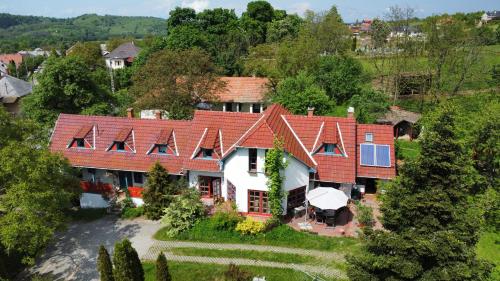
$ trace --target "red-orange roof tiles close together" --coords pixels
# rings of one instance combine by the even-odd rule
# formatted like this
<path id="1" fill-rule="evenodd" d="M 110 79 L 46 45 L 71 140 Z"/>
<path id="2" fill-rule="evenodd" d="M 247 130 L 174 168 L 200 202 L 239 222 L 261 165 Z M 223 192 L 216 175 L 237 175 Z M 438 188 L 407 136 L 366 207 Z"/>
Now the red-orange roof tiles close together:
<path id="1" fill-rule="evenodd" d="M 267 78 L 251 77 L 222 77 L 221 80 L 225 83 L 225 87 L 220 91 L 217 94 L 221 102 L 255 103 L 262 101 L 268 91 L 268 85 L 269 81 Z"/>
<path id="2" fill-rule="evenodd" d="M 303 163 L 317 172 L 316 180 L 343 183 L 354 183 L 358 177 L 391 178 L 395 176 L 394 150 L 391 127 L 382 125 L 357 125 L 354 118 L 347 118 L 316 116 L 309 117 L 290 114 L 287 110 L 278 105 L 271 105 L 261 114 L 209 111 L 196 111 L 192 120 L 183 121 L 75 115 L 61 114 L 56 124 L 51 141 L 51 151 L 62 153 L 74 166 L 115 170 L 139 171 L 146 172 L 158 160 L 171 174 L 180 174 L 187 170 L 194 170 L 216 172 L 221 170 L 220 163 L 239 147 L 272 148 L 275 136 L 283 140 L 285 150 Z M 368 167 L 359 165 L 359 144 L 364 142 L 364 132 L 371 132 L 374 136 L 374 143 L 391 144 L 391 168 Z M 72 141 L 78 135 L 83 135 L 85 130 L 90 131 L 93 127 L 96 132 L 95 143 L 92 148 L 87 149 L 67 147 L 67 143 Z M 177 153 L 173 155 L 147 154 L 153 145 L 168 142 L 174 133 Z M 114 141 L 126 139 L 134 131 L 134 151 L 105 151 Z M 322 143 L 336 143 L 342 149 L 343 155 L 325 155 L 314 151 Z M 201 147 L 216 150 L 217 157 L 207 159 L 195 157 Z"/>

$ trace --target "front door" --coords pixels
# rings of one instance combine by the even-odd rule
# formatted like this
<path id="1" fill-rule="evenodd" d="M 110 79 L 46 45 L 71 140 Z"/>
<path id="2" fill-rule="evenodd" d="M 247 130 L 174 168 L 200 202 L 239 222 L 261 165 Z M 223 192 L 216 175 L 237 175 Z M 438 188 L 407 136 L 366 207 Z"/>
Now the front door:
<path id="1" fill-rule="evenodd" d="M 201 196 L 206 198 L 215 197 L 221 196 L 221 179 L 216 177 L 200 176 L 199 177 L 199 189 Z"/>
<path id="2" fill-rule="evenodd" d="M 120 188 L 122 189 L 126 189 L 129 187 L 133 186 L 133 182 L 132 173 L 130 172 L 119 171 L 119 176 Z"/>

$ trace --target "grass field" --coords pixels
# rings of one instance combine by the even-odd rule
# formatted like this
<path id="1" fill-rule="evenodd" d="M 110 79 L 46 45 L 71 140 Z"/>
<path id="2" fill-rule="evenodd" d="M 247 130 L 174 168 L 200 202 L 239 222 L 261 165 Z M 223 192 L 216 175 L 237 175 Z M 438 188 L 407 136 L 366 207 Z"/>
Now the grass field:
<path id="1" fill-rule="evenodd" d="M 359 249 L 359 241 L 353 238 L 337 237 L 328 237 L 315 235 L 303 232 L 296 231 L 286 225 L 279 226 L 265 233 L 258 234 L 253 236 L 249 235 L 242 235 L 234 231 L 223 231 L 215 230 L 211 227 L 209 219 L 205 219 L 197 223 L 194 227 L 187 231 L 182 233 L 175 237 L 171 238 L 166 235 L 165 229 L 161 229 L 155 234 L 155 238 L 159 240 L 175 240 L 196 241 L 218 243 L 235 243 L 280 246 L 285 247 L 312 249 L 328 251 L 335 251 L 339 253 L 351 253 Z"/>
<path id="2" fill-rule="evenodd" d="M 398 148 L 397 155 L 398 159 L 407 160 L 415 159 L 420 153 L 420 143 L 417 141 L 397 140 L 396 142 L 397 150 Z"/>
<path id="3" fill-rule="evenodd" d="M 173 281 L 208 281 L 219 280 L 224 274 L 228 267 L 224 265 L 187 263 L 177 262 L 168 262 L 169 270 Z M 311 280 L 313 279 L 301 272 L 289 269 L 280 269 L 261 267 L 241 266 L 241 269 L 249 272 L 254 276 L 265 276 L 268 281 L 302 281 Z M 145 273 L 145 281 L 155 281 L 155 265 L 150 263 L 144 263 L 143 266 Z"/>
<path id="4" fill-rule="evenodd" d="M 500 280 L 500 233 L 496 232 L 486 232 L 483 233 L 477 246 L 477 251 L 478 257 L 488 261 L 494 264 L 495 266 L 493 273 L 490 280 Z"/>
<path id="5" fill-rule="evenodd" d="M 491 73 L 493 66 L 500 65 L 500 45 L 492 45 L 490 46 L 482 46 L 479 52 L 479 57 L 476 64 L 469 70 L 469 74 L 464 83 L 461 90 L 468 90 L 487 89 L 495 86 L 491 77 Z M 365 71 L 370 77 L 375 78 L 381 75 L 390 75 L 392 71 L 391 71 L 389 63 L 387 59 L 383 67 L 379 70 L 375 67 L 375 62 L 381 63 L 381 59 L 376 59 L 365 56 L 358 56 L 358 57 Z M 402 70 L 404 72 L 420 72 L 428 69 L 428 60 L 423 56 L 419 56 L 404 61 L 404 66 Z M 445 83 L 448 77 L 444 77 Z"/>

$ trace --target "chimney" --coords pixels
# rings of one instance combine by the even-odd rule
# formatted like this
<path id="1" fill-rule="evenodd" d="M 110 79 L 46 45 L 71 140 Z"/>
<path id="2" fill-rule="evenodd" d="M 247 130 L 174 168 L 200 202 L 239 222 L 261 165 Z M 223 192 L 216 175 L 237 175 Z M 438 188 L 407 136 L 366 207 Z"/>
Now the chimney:
<path id="1" fill-rule="evenodd" d="M 134 112 L 133 108 L 128 108 L 127 111 L 127 117 L 130 118 L 134 118 Z"/>
<path id="2" fill-rule="evenodd" d="M 347 111 L 347 117 L 350 118 L 354 118 L 354 107 L 349 107 Z"/>
<path id="3" fill-rule="evenodd" d="M 160 120 L 162 119 L 162 112 L 160 110 L 156 110 L 155 113 L 155 119 Z"/>
<path id="4" fill-rule="evenodd" d="M 308 107 L 307 112 L 308 110 L 308 115 L 306 116 L 311 117 L 315 116 L 314 115 L 314 112 L 315 108 L 313 107 Z"/>

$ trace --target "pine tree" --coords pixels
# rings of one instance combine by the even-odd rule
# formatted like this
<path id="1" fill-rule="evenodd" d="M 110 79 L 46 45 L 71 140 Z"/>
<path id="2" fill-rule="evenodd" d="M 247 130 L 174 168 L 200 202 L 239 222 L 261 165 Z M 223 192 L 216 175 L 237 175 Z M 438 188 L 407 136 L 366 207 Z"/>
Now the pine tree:
<path id="1" fill-rule="evenodd" d="M 156 263 L 156 281 L 171 281 L 172 279 L 169 272 L 166 258 L 164 254 L 160 253 L 158 256 Z"/>
<path id="2" fill-rule="evenodd" d="M 143 196 L 144 204 L 145 202 L 144 211 L 146 216 L 150 219 L 157 220 L 161 218 L 163 209 L 168 206 L 169 200 L 169 195 L 172 195 L 172 187 L 167 170 L 157 161 L 150 170 L 148 174 L 148 179 Z"/>
<path id="3" fill-rule="evenodd" d="M 115 281 L 144 281 L 144 272 L 139 258 L 137 253 L 131 244 L 129 240 L 125 239 L 124 240 L 117 242 L 115 246 L 113 258 L 114 268 L 113 272 Z"/>
<path id="4" fill-rule="evenodd" d="M 469 204 L 475 176 L 471 158 L 463 147 L 456 133 L 454 110 L 449 107 L 441 109 L 434 117 L 426 129 L 422 142 L 422 153 L 416 161 L 406 163 L 402 169 L 400 177 L 391 184 L 384 196 L 381 210 L 383 214 L 383 225 L 387 231 L 376 231 L 368 230 L 363 252 L 356 256 L 350 256 L 348 275 L 353 280 L 484 280 L 489 273 L 490 265 L 476 258 L 475 252 L 482 216 L 481 211 Z"/>
<path id="5" fill-rule="evenodd" d="M 100 280 L 103 281 L 114 281 L 113 274 L 113 269 L 110 257 L 108 252 L 102 244 L 99 248 L 98 261 L 98 271 L 100 275 Z"/>

